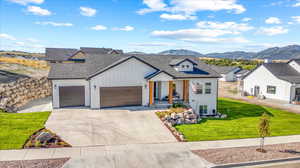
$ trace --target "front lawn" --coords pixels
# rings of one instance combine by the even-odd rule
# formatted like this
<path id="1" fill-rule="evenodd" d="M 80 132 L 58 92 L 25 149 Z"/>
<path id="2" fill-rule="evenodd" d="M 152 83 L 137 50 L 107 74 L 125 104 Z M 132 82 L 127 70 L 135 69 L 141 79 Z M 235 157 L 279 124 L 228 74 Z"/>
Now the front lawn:
<path id="1" fill-rule="evenodd" d="M 180 125 L 176 126 L 176 129 L 183 134 L 188 141 L 220 140 L 230 139 L 247 138 L 253 138 L 258 137 L 258 132 L 257 127 L 260 117 L 264 112 L 268 113 L 271 117 L 271 136 L 279 136 L 300 134 L 300 115 L 285 111 L 257 105 L 249 104 L 245 102 L 224 98 L 220 98 L 218 101 L 219 111 L 224 114 L 228 114 L 228 118 L 224 119 L 203 119 L 199 124 L 187 125 Z"/>
<path id="2" fill-rule="evenodd" d="M 38 130 L 44 127 L 44 124 L 48 118 L 50 112 L 25 113 L 5 113 L 0 111 L 0 150 L 9 149 L 20 149 L 31 135 Z"/>

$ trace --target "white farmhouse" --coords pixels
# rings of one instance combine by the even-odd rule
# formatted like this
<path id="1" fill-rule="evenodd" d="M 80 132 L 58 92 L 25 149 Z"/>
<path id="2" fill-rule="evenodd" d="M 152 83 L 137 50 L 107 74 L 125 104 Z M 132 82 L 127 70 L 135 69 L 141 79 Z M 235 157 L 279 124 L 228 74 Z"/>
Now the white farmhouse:
<path id="1" fill-rule="evenodd" d="M 265 63 L 259 66 L 246 76 L 244 77 L 243 82 L 243 92 L 248 95 L 259 96 L 263 96 L 267 98 L 276 99 L 289 102 L 298 104 L 300 101 L 300 59 L 290 60 L 288 63 Z"/>
<path id="2" fill-rule="evenodd" d="M 202 115 L 213 115 L 217 112 L 218 82 L 219 74 L 212 70 L 209 66 L 202 62 L 197 57 L 187 56 L 146 55 L 140 55 L 124 54 L 121 52 L 109 51 L 102 48 L 95 48 L 67 49 L 47 48 L 46 51 L 47 58 L 51 64 L 51 69 L 48 78 L 52 80 L 53 88 L 53 108 L 62 108 L 70 106 L 86 106 L 95 109 L 110 107 L 139 105 L 137 106 L 154 106 L 163 103 L 171 104 L 174 102 L 183 102 L 188 104 L 198 113 Z"/>
<path id="3" fill-rule="evenodd" d="M 219 78 L 220 81 L 231 82 L 233 82 L 239 80 L 249 72 L 248 70 L 245 70 L 239 67 L 235 66 L 226 66 L 210 65 L 211 68 L 222 76 L 223 77 Z"/>

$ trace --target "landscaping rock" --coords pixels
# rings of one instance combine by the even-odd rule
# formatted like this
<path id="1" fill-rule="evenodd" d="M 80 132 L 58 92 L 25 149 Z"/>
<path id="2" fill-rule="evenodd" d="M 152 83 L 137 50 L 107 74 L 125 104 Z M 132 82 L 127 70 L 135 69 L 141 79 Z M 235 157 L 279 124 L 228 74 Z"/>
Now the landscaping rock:
<path id="1" fill-rule="evenodd" d="M 36 137 L 36 141 L 37 140 L 42 143 L 46 142 L 53 138 L 55 136 L 48 132 L 42 132 Z"/>
<path id="2" fill-rule="evenodd" d="M 41 78 L 29 78 L 21 79 L 17 81 L 6 84 L 0 84 L 0 109 L 2 109 L 7 112 L 16 112 L 19 108 L 27 103 L 32 100 L 46 97 L 51 95 L 51 82 L 45 77 Z"/>

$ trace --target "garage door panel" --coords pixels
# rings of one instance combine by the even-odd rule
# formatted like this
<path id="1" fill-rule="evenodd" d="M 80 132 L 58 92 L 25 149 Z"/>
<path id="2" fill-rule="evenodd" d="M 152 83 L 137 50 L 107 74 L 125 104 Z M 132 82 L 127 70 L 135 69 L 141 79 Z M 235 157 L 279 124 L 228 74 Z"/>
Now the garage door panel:
<path id="1" fill-rule="evenodd" d="M 132 86 L 128 87 L 101 87 L 100 90 L 100 103 L 101 107 L 113 107 L 120 106 L 137 105 L 141 105 L 142 103 L 142 87 L 138 86 Z"/>
<path id="2" fill-rule="evenodd" d="M 84 106 L 85 104 L 85 93 L 84 86 L 63 86 L 59 87 L 59 97 L 60 107 L 64 107 L 79 106 Z"/>

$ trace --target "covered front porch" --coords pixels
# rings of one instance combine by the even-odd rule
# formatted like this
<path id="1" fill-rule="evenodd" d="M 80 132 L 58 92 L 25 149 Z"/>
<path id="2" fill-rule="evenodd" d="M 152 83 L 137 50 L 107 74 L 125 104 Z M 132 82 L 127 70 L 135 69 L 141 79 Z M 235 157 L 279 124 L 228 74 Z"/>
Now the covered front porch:
<path id="1" fill-rule="evenodd" d="M 174 103 L 188 103 L 189 101 L 189 81 L 187 80 L 181 80 L 161 81 L 154 81 L 150 80 L 149 83 L 149 105 L 171 105 Z"/>
<path id="2" fill-rule="evenodd" d="M 176 102 L 185 103 L 189 103 L 189 80 L 183 79 L 176 79 L 171 75 L 163 71 L 162 71 L 149 76 L 148 76 L 147 80 L 149 88 L 149 104 L 150 106 L 155 105 L 171 105 Z"/>

